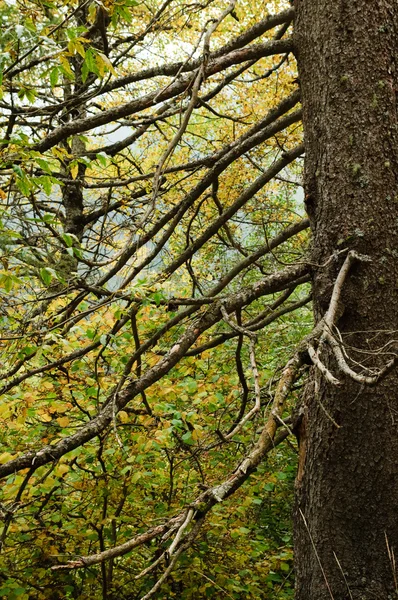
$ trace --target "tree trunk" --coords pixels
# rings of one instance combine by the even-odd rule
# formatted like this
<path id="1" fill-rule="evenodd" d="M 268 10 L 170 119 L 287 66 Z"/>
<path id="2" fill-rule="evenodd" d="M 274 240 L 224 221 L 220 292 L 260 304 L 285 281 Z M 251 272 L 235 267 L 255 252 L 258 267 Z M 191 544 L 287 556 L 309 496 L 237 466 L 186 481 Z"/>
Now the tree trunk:
<path id="1" fill-rule="evenodd" d="M 392 357 L 387 352 L 398 351 L 398 258 L 398 131 L 397 126 L 398 0 L 296 0 L 295 40 L 302 94 L 306 151 L 305 198 L 313 232 L 313 280 L 315 320 L 319 321 L 328 308 L 335 280 L 346 255 L 338 251 L 350 248 L 370 257 L 372 262 L 359 262 L 352 268 L 344 285 L 340 318 L 337 324 L 353 368 L 359 373 L 364 372 L 360 364 L 370 368 L 382 367 Z M 343 384 L 339 387 L 329 384 L 314 366 L 305 397 L 304 415 L 300 428 L 300 455 L 295 512 L 296 600 L 386 600 L 398 597 L 398 577 L 394 555 L 398 563 L 398 380 L 396 370 L 372 387 L 357 383 L 339 371 L 327 345 L 321 352 L 322 361 Z"/>

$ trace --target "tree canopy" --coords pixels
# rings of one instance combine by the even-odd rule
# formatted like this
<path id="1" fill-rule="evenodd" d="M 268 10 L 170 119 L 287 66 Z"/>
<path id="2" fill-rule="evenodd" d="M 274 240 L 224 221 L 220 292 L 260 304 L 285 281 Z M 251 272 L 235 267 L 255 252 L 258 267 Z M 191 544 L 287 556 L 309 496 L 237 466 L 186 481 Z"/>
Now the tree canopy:
<path id="1" fill-rule="evenodd" d="M 0 210 L 1 376 L 0 421 L 2 432 L 0 462 L 2 518 L 0 596 L 11 599 L 72 598 L 292 598 L 292 558 L 289 507 L 296 462 L 295 405 L 309 362 L 307 337 L 312 329 L 310 267 L 306 254 L 309 223 L 304 210 L 301 179 L 303 151 L 300 92 L 292 41 L 293 8 L 288 1 L 258 2 L 124 0 L 84 1 L 4 0 L 0 2 L 1 34 L 1 173 Z M 331 376 L 310 344 L 312 359 Z"/>

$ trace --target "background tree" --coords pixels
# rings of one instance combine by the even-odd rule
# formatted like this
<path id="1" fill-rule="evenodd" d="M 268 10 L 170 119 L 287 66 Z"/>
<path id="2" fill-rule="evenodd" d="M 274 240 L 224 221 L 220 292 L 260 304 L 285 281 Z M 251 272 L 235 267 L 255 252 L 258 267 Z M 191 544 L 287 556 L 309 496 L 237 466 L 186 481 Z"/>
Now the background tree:
<path id="1" fill-rule="evenodd" d="M 300 203 L 301 114 L 291 31 L 294 10 L 289 3 L 158 2 L 76 2 L 2 2 L 2 166 L 1 221 L 2 275 L 2 382 L 0 415 L 4 428 L 0 473 L 6 483 L 2 489 L 2 595 L 11 598 L 105 598 L 292 597 L 290 533 L 286 505 L 294 476 L 296 445 L 293 431 L 300 435 L 299 492 L 297 507 L 298 598 L 384 597 L 395 589 L 394 530 L 389 516 L 371 537 L 359 537 L 348 547 L 353 559 L 348 562 L 344 540 L 332 546 L 323 526 L 326 507 L 308 493 L 311 476 L 316 490 L 328 492 L 330 457 L 336 447 L 335 472 L 354 473 L 359 464 L 340 459 L 352 447 L 357 457 L 364 430 L 372 438 L 359 486 L 370 475 L 377 439 L 391 440 L 384 419 L 378 420 L 386 437 L 370 427 L 383 407 L 384 390 L 363 422 L 359 402 L 349 419 L 341 407 L 348 389 L 370 403 L 362 387 L 377 383 L 394 365 L 391 316 L 379 322 L 380 297 L 375 296 L 375 323 L 351 319 L 359 291 L 365 307 L 370 290 L 352 287 L 362 270 L 375 269 L 373 286 L 389 285 L 390 279 L 364 257 L 378 235 L 378 216 L 354 211 L 370 204 L 365 161 L 352 159 L 349 149 L 358 144 L 358 157 L 381 156 L 377 143 L 387 84 L 375 98 L 374 134 L 348 137 L 345 159 L 334 149 L 351 123 L 350 107 L 364 74 L 349 57 L 364 55 L 353 24 L 340 39 L 341 15 L 328 13 L 320 0 L 315 11 L 303 1 L 297 4 L 297 37 L 304 103 L 308 153 L 306 202 L 315 235 L 311 253 L 306 253 L 309 222 Z M 347 80 L 330 57 L 330 71 L 351 99 L 344 108 L 328 99 L 328 71 L 321 60 L 328 34 L 332 57 L 348 52 Z M 371 586 L 368 581 L 374 565 L 354 548 L 375 537 L 382 568 Z M 381 13 L 371 58 L 383 42 L 392 49 L 391 17 L 396 9 Z M 316 394 L 308 384 L 304 410 L 297 407 L 302 378 L 313 362 Z M 329 151 L 333 155 L 342 185 L 329 192 Z M 311 332 L 309 281 L 314 274 L 317 327 Z M 339 193 L 354 198 L 330 227 Z M 355 125 L 365 133 L 368 95 Z M 337 25 L 329 30 L 326 21 L 312 22 L 323 9 Z M 384 51 L 379 82 L 392 65 Z M 379 242 L 391 250 L 385 261 L 387 271 L 394 256 L 392 242 Z M 362 526 L 348 511 L 338 527 L 347 532 L 347 518 Z M 381 470 L 385 479 L 396 472 L 388 461 Z M 347 293 L 350 300 L 344 316 L 340 296 Z M 386 524 L 384 546 L 380 545 L 380 527 Z M 337 393 L 337 377 L 348 382 Z M 331 446 L 344 429 L 341 446 Z M 370 28 L 358 20 L 361 35 Z M 346 485 L 343 473 L 336 494 Z M 312 63 L 312 43 L 319 53 Z M 384 167 L 392 177 L 392 162 Z M 385 495 L 385 512 L 392 499 Z M 369 503 L 371 491 L 360 498 Z"/>

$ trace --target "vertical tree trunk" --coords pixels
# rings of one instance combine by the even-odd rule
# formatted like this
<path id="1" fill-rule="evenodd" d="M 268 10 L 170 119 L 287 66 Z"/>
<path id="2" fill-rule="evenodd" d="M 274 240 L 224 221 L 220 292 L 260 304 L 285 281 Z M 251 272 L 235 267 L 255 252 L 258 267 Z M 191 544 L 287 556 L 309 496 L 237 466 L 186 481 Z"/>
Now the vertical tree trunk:
<path id="1" fill-rule="evenodd" d="M 383 366 L 392 355 L 374 352 L 383 347 L 383 352 L 398 350 L 398 319 L 398 140 L 397 117 L 398 59 L 398 0 L 296 0 L 295 37 L 303 104 L 306 151 L 305 185 L 306 203 L 313 231 L 313 274 L 315 319 L 319 321 L 328 308 L 334 282 L 345 255 L 338 254 L 325 266 L 333 254 L 346 248 L 368 255 L 373 262 L 360 262 L 351 270 L 343 291 L 343 313 L 337 324 L 354 369 L 361 373 L 360 363 L 368 367 Z M 398 597 L 398 574 L 394 561 L 398 561 L 398 379 L 395 370 L 373 387 L 361 385 L 342 375 L 326 346 L 321 359 L 342 383 L 341 388 L 330 385 L 313 367 L 312 380 L 307 388 L 301 434 L 300 463 L 295 511 L 295 544 L 297 579 L 296 600 L 386 600 Z"/>

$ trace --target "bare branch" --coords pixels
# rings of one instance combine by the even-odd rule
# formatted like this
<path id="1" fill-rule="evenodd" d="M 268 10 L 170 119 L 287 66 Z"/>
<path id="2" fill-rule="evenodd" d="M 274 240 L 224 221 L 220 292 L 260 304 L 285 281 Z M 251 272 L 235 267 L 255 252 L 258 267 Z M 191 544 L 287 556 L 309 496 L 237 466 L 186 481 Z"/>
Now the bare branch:
<path id="1" fill-rule="evenodd" d="M 191 78 L 183 78 L 161 90 L 147 94 L 141 98 L 104 111 L 99 114 L 83 119 L 77 119 L 57 128 L 46 136 L 42 141 L 32 146 L 35 151 L 44 152 L 68 137 L 105 125 L 118 119 L 126 117 L 185 92 L 191 84 Z M 277 40 L 270 42 L 266 42 L 243 49 L 234 51 L 225 56 L 210 62 L 204 74 L 205 79 L 224 70 L 233 65 L 254 59 L 289 52 L 293 49 L 291 40 Z"/>
<path id="2" fill-rule="evenodd" d="M 380 379 L 391 371 L 398 361 L 398 355 L 394 356 L 383 368 L 370 375 L 359 374 L 354 371 L 348 364 L 341 349 L 340 344 L 333 335 L 333 331 L 336 327 L 336 323 L 341 313 L 340 299 L 345 281 L 352 266 L 356 261 L 365 262 L 370 262 L 369 257 L 358 254 L 356 251 L 349 251 L 336 279 L 328 310 L 324 318 L 323 332 L 320 338 L 318 348 L 316 352 L 312 346 L 308 346 L 308 351 L 313 362 L 328 381 L 334 385 L 341 385 L 340 381 L 334 377 L 322 362 L 319 355 L 323 347 L 324 343 L 328 343 L 332 350 L 340 370 L 346 375 L 358 383 L 368 385 L 375 385 Z"/>

